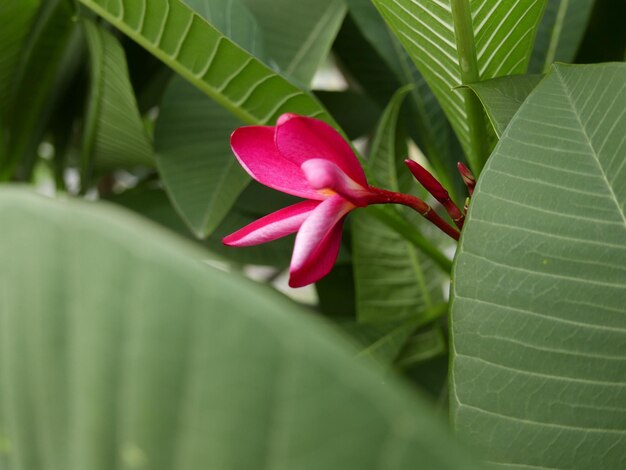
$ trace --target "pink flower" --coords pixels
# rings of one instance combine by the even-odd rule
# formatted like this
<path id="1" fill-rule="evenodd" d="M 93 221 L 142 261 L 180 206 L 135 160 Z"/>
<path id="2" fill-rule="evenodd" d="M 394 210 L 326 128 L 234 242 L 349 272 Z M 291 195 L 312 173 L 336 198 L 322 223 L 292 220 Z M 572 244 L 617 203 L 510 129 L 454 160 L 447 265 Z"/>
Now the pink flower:
<path id="1" fill-rule="evenodd" d="M 290 268 L 289 286 L 299 287 L 316 282 L 331 270 L 339 252 L 343 223 L 348 213 L 354 209 L 372 204 L 396 203 L 411 207 L 453 238 L 458 239 L 459 233 L 445 222 L 423 201 L 413 196 L 384 190 L 368 185 L 363 169 L 349 144 L 329 125 L 316 119 L 286 113 L 279 118 L 276 126 L 248 126 L 237 129 L 231 136 L 231 146 L 239 162 L 251 177 L 264 185 L 288 194 L 307 199 L 268 215 L 252 223 L 223 239 L 224 244 L 232 246 L 251 246 L 271 241 L 297 232 Z"/>
<path id="2" fill-rule="evenodd" d="M 284 113 L 279 119 L 276 126 L 249 126 L 236 129 L 231 137 L 231 146 L 238 160 L 251 177 L 269 187 L 307 200 L 279 210 L 254 222 L 223 239 L 224 244 L 232 246 L 251 246 L 271 241 L 297 232 L 290 268 L 289 286 L 299 287 L 316 282 L 330 271 L 337 257 L 340 246 L 343 222 L 350 210 L 368 205 L 368 198 L 374 195 L 367 182 L 363 169 L 349 144 L 329 125 L 316 119 Z"/>

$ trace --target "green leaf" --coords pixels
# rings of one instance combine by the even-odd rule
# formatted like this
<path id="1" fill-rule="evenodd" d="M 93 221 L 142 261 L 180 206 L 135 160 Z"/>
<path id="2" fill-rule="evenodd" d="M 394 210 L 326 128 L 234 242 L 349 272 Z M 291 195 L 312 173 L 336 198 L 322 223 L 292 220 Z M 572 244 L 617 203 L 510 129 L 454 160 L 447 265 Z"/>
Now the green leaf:
<path id="1" fill-rule="evenodd" d="M 48 126 L 48 121 L 55 106 L 63 95 L 79 63 L 82 46 L 81 30 L 72 20 L 73 12 L 70 2 L 66 0 L 50 0 L 42 3 L 36 14 L 28 34 L 19 53 L 20 57 L 14 73 L 10 99 L 6 106 L 10 119 L 7 123 L 8 127 L 8 160 L 0 165 L 0 179 L 11 178 L 19 164 L 18 179 L 29 179 L 36 160 L 38 147 Z"/>
<path id="2" fill-rule="evenodd" d="M 162 61 L 187 80 L 244 122 L 251 124 L 262 124 L 273 123 L 282 113 L 291 112 L 320 118 L 332 123 L 332 119 L 312 96 L 293 85 L 227 38 L 180 0 L 79 0 L 85 5 L 100 15 Z"/>
<path id="3" fill-rule="evenodd" d="M 417 327 L 415 320 L 393 321 L 375 324 L 359 323 L 355 322 L 340 324 L 341 329 L 357 342 L 357 346 L 360 346 L 357 357 L 366 358 L 387 367 L 393 364 L 396 359 L 405 345 L 408 339 Z"/>
<path id="4" fill-rule="evenodd" d="M 360 322 L 387 322 L 419 318 L 442 300 L 441 283 L 443 279 L 441 272 L 431 259 L 421 252 L 396 232 L 374 218 L 364 210 L 354 212 L 352 219 L 352 239 L 357 308 L 357 315 Z M 406 145 L 398 130 L 398 119 L 403 100 L 411 89 L 406 87 L 398 91 L 383 114 L 373 143 L 368 162 L 372 183 L 393 191 L 399 191 L 401 187 L 398 177 L 398 169 L 406 155 Z M 406 170 L 401 173 L 410 177 L 410 173 Z"/>
<path id="5" fill-rule="evenodd" d="M 127 213 L 101 203 L 49 200 L 20 190 L 4 188 L 0 193 L 0 218 L 5 224 L 0 235 L 0 288 L 2 292 L 0 315 L 0 383 L 1 449 L 10 448 L 10 468 L 84 470 L 123 468 L 247 470 L 257 468 L 279 469 L 406 470 L 418 462 L 431 470 L 476 469 L 424 402 L 392 376 L 384 378 L 380 370 L 353 358 L 355 352 L 338 334 L 279 295 L 256 284 L 198 262 L 204 252 Z"/>
<path id="6" fill-rule="evenodd" d="M 128 70 L 123 49 L 115 37 L 91 21 L 85 20 L 83 24 L 90 54 L 91 81 L 87 115 L 85 122 L 81 160 L 82 174 L 82 183 L 84 188 L 93 171 L 98 171 L 137 166 L 150 166 L 154 164 L 151 145 L 141 118 L 128 74 Z"/>
<path id="7" fill-rule="evenodd" d="M 408 154 L 405 132 L 401 124 L 401 112 L 405 99 L 412 89 L 410 84 L 399 89 L 391 99 L 379 121 L 376 132 L 373 138 L 367 161 L 367 166 L 372 183 L 390 190 L 408 192 L 407 181 L 411 181 L 410 172 L 404 169 L 404 162 Z M 406 177 L 401 180 L 400 175 Z"/>
<path id="8" fill-rule="evenodd" d="M 233 130 L 243 124 L 238 118 L 226 112 L 199 91 L 177 76 L 172 82 L 165 93 L 155 131 L 155 149 L 159 172 L 175 207 L 195 234 L 201 238 L 211 233 L 229 211 L 237 197 L 251 180 L 241 167 L 231 151 L 229 137 Z"/>
<path id="9" fill-rule="evenodd" d="M 341 69 L 357 84 L 360 89 L 377 103 L 380 108 L 384 109 L 397 89 L 402 86 L 398 78 L 390 67 L 382 58 L 375 47 L 368 41 L 351 13 L 346 18 L 338 34 L 333 47 L 333 52 L 339 63 Z"/>
<path id="10" fill-rule="evenodd" d="M 446 355 L 448 350 L 448 346 L 446 342 L 446 336 L 440 325 L 435 325 L 413 335 L 403 348 L 402 353 L 397 359 L 398 367 L 407 368 L 413 367 L 419 363 L 431 360 L 438 356 Z M 447 304 L 442 304 L 439 310 L 445 312 L 447 311 Z"/>
<path id="11" fill-rule="evenodd" d="M 350 13 L 366 40 L 393 71 L 397 80 L 404 85 L 412 84 L 413 88 L 408 96 L 411 121 L 408 127 L 411 134 L 435 169 L 440 181 L 454 194 L 459 193 L 460 185 L 456 165 L 462 157 L 452 130 L 442 109 L 431 90 L 396 37 L 392 34 L 383 19 L 370 0 L 347 0 L 350 8 Z M 353 54 L 354 46 L 347 52 Z M 386 105 L 391 95 L 385 97 Z M 373 59 L 369 58 L 364 59 L 369 63 Z"/>
<path id="12" fill-rule="evenodd" d="M 296 2 L 292 0 L 240 0 L 250 9 L 264 33 L 267 57 L 270 63 L 275 65 L 288 76 L 307 87 L 315 73 L 326 57 L 345 15 L 346 7 L 343 0 L 300 0 Z"/>
<path id="13" fill-rule="evenodd" d="M 478 96 L 485 110 L 496 135 L 500 138 L 514 115 L 527 97 L 542 79 L 541 75 L 530 74 L 528 75 L 515 75 L 487 80 L 486 81 L 465 85 L 469 88 Z"/>
<path id="14" fill-rule="evenodd" d="M 519 1 L 514 3 L 503 0 L 482 0 L 470 2 L 466 0 L 446 0 L 435 2 L 424 0 L 372 0 L 405 47 L 442 106 L 452 125 L 474 170 L 477 174 L 488 155 L 487 142 L 480 106 L 471 92 L 457 89 L 459 85 L 501 76 L 524 73 L 529 60 L 536 28 L 541 18 L 545 0 Z"/>
<path id="15" fill-rule="evenodd" d="M 179 212 L 197 237 L 203 238 L 212 233 L 229 212 L 241 192 L 251 180 L 237 162 L 230 148 L 230 135 L 234 129 L 243 125 L 241 120 L 190 84 L 177 77 L 170 84 L 163 98 L 155 132 L 156 138 L 155 142 L 159 171 L 172 200 Z M 246 7 L 231 0 L 210 1 L 206 0 L 187 0 L 190 6 L 206 20 L 221 31 L 227 32 L 230 39 L 251 53 L 261 53 L 263 48 L 261 33 L 256 22 Z"/>
<path id="16" fill-rule="evenodd" d="M 626 342 L 626 215 L 626 111 L 626 63 L 583 66 L 556 65 L 531 94 L 508 126 L 480 179 L 461 240 L 453 275 L 452 337 L 453 341 L 452 410 L 454 424 L 461 438 L 482 449 L 489 460 L 499 463 L 499 468 L 609 469 L 623 467 L 626 395 L 624 349 Z"/>
<path id="17" fill-rule="evenodd" d="M 208 22 L 231 40 L 256 57 L 262 59 L 265 55 L 265 48 L 262 33 L 258 24 L 254 16 L 241 0 L 184 0 L 194 11 L 200 15 Z"/>
<path id="18" fill-rule="evenodd" d="M 14 78 L 15 69 L 19 61 L 23 43 L 28 34 L 30 26 L 40 4 L 40 0 L 3 0 L 0 4 L 0 24 L 2 24 L 2 28 L 0 28 L 0 48 L 3 52 L 0 56 L 0 108 L 2 116 L 0 118 L 5 118 L 7 113 L 10 96 Z"/>
<path id="19" fill-rule="evenodd" d="M 539 25 L 533 51 L 529 65 L 529 70 L 536 73 L 545 73 L 554 61 L 569 62 L 573 61 L 584 34 L 595 0 L 547 0 L 546 8 L 542 19 Z"/>

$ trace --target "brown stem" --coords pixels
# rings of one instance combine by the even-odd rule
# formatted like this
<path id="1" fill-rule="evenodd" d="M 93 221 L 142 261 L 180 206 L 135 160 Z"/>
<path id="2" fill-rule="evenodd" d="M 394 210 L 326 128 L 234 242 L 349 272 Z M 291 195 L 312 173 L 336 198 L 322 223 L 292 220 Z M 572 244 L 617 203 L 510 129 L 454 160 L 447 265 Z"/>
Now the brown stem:
<path id="1" fill-rule="evenodd" d="M 385 190 L 373 187 L 370 187 L 370 196 L 367 197 L 367 204 L 382 204 L 391 203 L 404 205 L 413 209 L 430 221 L 445 233 L 455 240 L 459 240 L 460 234 L 457 230 L 442 219 L 430 206 L 420 199 L 414 196 Z"/>

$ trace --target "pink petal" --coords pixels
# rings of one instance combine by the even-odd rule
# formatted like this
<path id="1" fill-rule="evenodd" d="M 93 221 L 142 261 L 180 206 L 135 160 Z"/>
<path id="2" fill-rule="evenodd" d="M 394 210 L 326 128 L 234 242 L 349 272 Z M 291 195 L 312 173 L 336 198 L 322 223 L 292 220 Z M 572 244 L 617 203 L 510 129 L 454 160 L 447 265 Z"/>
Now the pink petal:
<path id="1" fill-rule="evenodd" d="M 232 234 L 227 236 L 222 240 L 225 245 L 234 246 L 252 246 L 271 241 L 288 235 L 297 231 L 305 220 L 320 203 L 317 201 L 305 201 L 287 207 L 275 212 L 255 221 Z"/>
<path id="2" fill-rule="evenodd" d="M 267 126 L 247 126 L 238 128 L 231 136 L 231 147 L 241 165 L 251 177 L 264 185 L 288 194 L 309 199 L 321 200 L 325 197 L 320 195 L 317 191 L 310 187 L 299 166 L 283 158 L 276 148 L 274 141 L 275 128 Z"/>
<path id="3" fill-rule="evenodd" d="M 303 223 L 297 235 L 291 262 L 289 286 L 294 287 L 300 287 L 315 282 L 328 273 L 331 269 L 337 257 L 340 245 L 343 221 L 344 218 L 355 206 L 341 197 L 336 195 L 325 200 L 316 207 Z"/>
<path id="4" fill-rule="evenodd" d="M 363 186 L 367 187 L 367 181 L 363 170 L 358 160 L 350 146 L 338 132 L 329 125 L 316 119 L 291 114 L 287 114 L 280 117 L 277 124 L 275 140 L 277 148 L 284 158 L 294 163 L 299 167 L 305 161 L 311 159 L 325 159 L 334 163 L 353 180 Z"/>
<path id="5" fill-rule="evenodd" d="M 329 160 L 319 159 L 312 159 L 306 161 L 302 164 L 301 168 L 307 180 L 312 187 L 317 190 L 330 190 L 337 193 L 355 205 L 363 207 L 367 205 L 367 196 L 371 195 L 371 191 L 357 183 L 345 174 L 339 167 Z"/>

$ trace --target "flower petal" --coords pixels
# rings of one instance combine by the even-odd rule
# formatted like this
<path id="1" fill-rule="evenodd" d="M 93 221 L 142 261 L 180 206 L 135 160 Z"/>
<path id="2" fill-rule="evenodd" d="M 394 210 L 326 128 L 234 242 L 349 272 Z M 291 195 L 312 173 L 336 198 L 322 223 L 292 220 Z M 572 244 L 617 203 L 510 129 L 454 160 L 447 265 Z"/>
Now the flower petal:
<path id="1" fill-rule="evenodd" d="M 277 150 L 274 142 L 275 138 L 275 128 L 267 126 L 247 126 L 236 129 L 231 136 L 231 147 L 241 165 L 251 177 L 264 185 L 282 192 L 303 198 L 320 200 L 325 198 L 320 193 L 310 187 L 299 166 L 281 156 Z"/>
<path id="2" fill-rule="evenodd" d="M 306 219 L 297 234 L 291 262 L 289 286 L 294 287 L 300 287 L 315 282 L 328 273 L 331 269 L 338 255 L 341 238 L 343 219 L 355 206 L 336 194 L 320 203 Z"/>
<path id="3" fill-rule="evenodd" d="M 305 201 L 287 207 L 266 216 L 225 237 L 222 241 L 225 245 L 234 246 L 252 246 L 268 242 L 288 235 L 297 231 L 305 220 L 320 203 L 317 201 Z"/>
<path id="4" fill-rule="evenodd" d="M 367 196 L 371 195 L 371 191 L 357 183 L 342 171 L 339 167 L 329 160 L 319 159 L 311 159 L 304 162 L 301 167 L 302 170 L 309 183 L 314 189 L 323 191 L 328 190 L 337 193 L 349 201 L 358 206 L 363 207 L 367 205 Z"/>
<path id="5" fill-rule="evenodd" d="M 338 132 L 329 125 L 319 120 L 307 117 L 290 114 L 285 114 L 279 118 L 276 128 L 275 142 L 278 150 L 284 158 L 294 163 L 299 167 L 305 161 L 311 159 L 325 159 L 333 162 L 354 181 L 363 186 L 367 186 L 367 181 L 363 170 L 351 147 Z"/>

